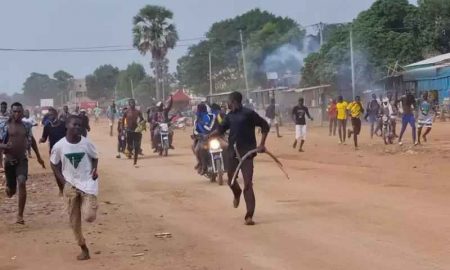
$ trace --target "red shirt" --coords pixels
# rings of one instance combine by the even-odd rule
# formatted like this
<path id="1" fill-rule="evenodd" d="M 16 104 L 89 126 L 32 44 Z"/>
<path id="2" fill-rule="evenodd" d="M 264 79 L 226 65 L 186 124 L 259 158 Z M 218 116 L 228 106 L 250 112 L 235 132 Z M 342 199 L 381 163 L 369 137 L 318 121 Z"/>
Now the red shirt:
<path id="1" fill-rule="evenodd" d="M 337 112 L 336 103 L 332 102 L 334 103 L 329 104 L 327 109 L 329 118 L 336 118 L 337 116 Z"/>

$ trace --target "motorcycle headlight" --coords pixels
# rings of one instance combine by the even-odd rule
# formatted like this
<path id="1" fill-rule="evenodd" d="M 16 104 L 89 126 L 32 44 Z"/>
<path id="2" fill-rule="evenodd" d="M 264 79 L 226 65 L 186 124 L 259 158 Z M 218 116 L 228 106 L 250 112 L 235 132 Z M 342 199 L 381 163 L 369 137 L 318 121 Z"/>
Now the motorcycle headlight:
<path id="1" fill-rule="evenodd" d="M 211 150 L 216 150 L 220 149 L 221 146 L 219 140 L 215 139 L 213 139 L 209 142 L 209 146 Z"/>

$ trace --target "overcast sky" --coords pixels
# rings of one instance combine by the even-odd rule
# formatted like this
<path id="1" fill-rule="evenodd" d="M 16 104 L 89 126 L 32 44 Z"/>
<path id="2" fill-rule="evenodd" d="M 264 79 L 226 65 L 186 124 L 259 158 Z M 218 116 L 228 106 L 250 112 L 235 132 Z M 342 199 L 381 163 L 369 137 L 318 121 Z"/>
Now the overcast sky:
<path id="1" fill-rule="evenodd" d="M 256 7 L 266 10 L 278 15 L 291 17 L 302 25 L 308 25 L 320 22 L 331 23 L 352 21 L 360 11 L 369 8 L 373 0 L 210 0 L 134 0 L 130 1 L 118 0 L 47 0 L 33 1 L 16 0 L 12 1 L 2 1 L 0 12 L 0 48 L 58 48 L 111 45 L 132 45 L 132 17 L 146 4 L 164 5 L 174 12 L 174 18 L 181 40 L 202 37 L 214 22 L 241 14 Z M 141 63 L 149 70 L 149 59 L 134 51 L 122 52 L 72 53 L 10 52 L 0 51 L 0 92 L 12 93 L 21 91 L 24 80 L 32 71 L 51 75 L 60 68 L 78 77 L 83 77 L 102 64 L 111 64 L 122 69 L 133 61 Z M 176 60 L 186 52 L 186 46 L 178 46 L 169 56 L 171 70 L 175 70 Z M 180 41 L 179 44 L 193 44 L 193 41 Z"/>

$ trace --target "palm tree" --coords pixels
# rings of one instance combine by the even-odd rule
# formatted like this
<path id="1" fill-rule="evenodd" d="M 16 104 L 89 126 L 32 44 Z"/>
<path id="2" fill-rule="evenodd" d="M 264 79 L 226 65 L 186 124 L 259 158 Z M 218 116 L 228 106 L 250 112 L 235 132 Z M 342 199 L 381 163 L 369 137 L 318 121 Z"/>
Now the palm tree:
<path id="1" fill-rule="evenodd" d="M 133 19 L 133 46 L 138 49 L 141 54 L 145 55 L 150 52 L 151 54 L 152 60 L 155 64 L 156 84 L 156 97 L 159 101 L 161 97 L 161 83 L 160 79 L 162 74 L 160 64 L 167 54 L 169 49 L 173 49 L 175 46 L 178 39 L 178 34 L 175 26 L 172 22 L 173 14 L 170 10 L 160 6 L 151 5 L 147 5 L 139 11 L 139 12 Z"/>

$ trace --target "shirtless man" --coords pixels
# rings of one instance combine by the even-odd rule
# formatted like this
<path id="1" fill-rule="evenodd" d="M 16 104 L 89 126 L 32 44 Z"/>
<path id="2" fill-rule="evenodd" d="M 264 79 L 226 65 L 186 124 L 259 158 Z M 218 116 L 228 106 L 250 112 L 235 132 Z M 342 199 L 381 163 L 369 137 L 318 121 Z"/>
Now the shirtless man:
<path id="1" fill-rule="evenodd" d="M 128 154 L 128 158 L 131 158 L 132 151 L 134 155 L 134 161 L 133 165 L 136 166 L 137 164 L 137 159 L 141 149 L 141 145 L 142 133 L 140 132 L 136 132 L 136 127 L 137 129 L 139 123 L 144 120 L 141 110 L 136 109 L 136 104 L 134 99 L 130 99 L 128 103 L 130 108 L 126 111 L 123 116 L 123 121 L 126 121 L 127 142 Z"/>
<path id="2" fill-rule="evenodd" d="M 12 103 L 11 110 L 11 117 L 5 122 L 0 125 L 0 149 L 3 149 L 5 154 L 5 174 L 7 182 L 6 195 L 10 198 L 15 194 L 18 186 L 18 194 L 19 198 L 18 203 L 18 207 L 17 224 L 24 224 L 23 214 L 27 196 L 26 187 L 26 183 L 28 175 L 28 161 L 26 153 L 28 144 L 31 144 L 37 158 L 37 160 L 44 169 L 45 165 L 41 157 L 35 140 L 31 133 L 31 126 L 25 122 L 22 121 L 23 115 L 23 106 L 19 103 Z"/>

